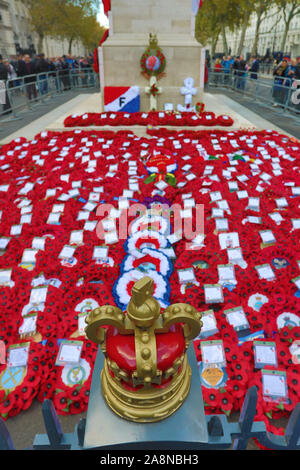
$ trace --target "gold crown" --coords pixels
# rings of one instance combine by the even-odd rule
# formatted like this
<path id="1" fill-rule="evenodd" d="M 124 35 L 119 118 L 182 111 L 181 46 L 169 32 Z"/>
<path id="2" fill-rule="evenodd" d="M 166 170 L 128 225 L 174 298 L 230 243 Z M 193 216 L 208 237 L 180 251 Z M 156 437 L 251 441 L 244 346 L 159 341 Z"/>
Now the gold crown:
<path id="1" fill-rule="evenodd" d="M 154 284 L 152 279 L 146 276 L 135 283 L 132 289 L 132 296 L 127 308 L 127 316 L 119 308 L 112 306 L 104 306 L 94 309 L 86 318 L 86 337 L 99 344 L 105 356 L 104 367 L 101 373 L 102 391 L 107 403 L 114 412 L 126 419 L 139 422 L 151 422 L 161 420 L 172 414 L 183 402 L 189 392 L 191 371 L 187 360 L 186 351 L 192 339 L 199 335 L 202 326 L 201 315 L 195 308 L 187 304 L 180 303 L 171 305 L 160 314 L 160 305 L 153 296 Z M 107 326 L 114 326 L 120 335 L 134 335 L 136 368 L 130 375 L 107 354 L 106 341 Z M 174 359 L 173 363 L 167 370 L 159 370 L 158 365 L 156 334 L 169 333 L 174 324 L 179 328 L 183 343 L 183 353 Z"/>
<path id="2" fill-rule="evenodd" d="M 157 48 L 158 46 L 158 42 L 156 34 L 149 33 L 149 47 L 152 48 Z"/>

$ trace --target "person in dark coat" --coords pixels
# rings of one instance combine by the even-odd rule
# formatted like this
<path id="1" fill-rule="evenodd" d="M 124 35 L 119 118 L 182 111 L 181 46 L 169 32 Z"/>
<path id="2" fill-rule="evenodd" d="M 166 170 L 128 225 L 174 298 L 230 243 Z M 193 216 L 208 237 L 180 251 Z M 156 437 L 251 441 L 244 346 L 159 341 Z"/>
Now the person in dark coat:
<path id="1" fill-rule="evenodd" d="M 45 73 L 49 71 L 49 63 L 47 59 L 46 61 L 45 54 L 40 54 L 37 60 L 36 65 L 36 72 L 39 73 Z"/>
<path id="2" fill-rule="evenodd" d="M 59 70 L 59 77 L 61 82 L 63 86 L 63 91 L 72 89 L 71 88 L 70 79 L 70 74 L 69 65 L 66 60 L 66 56 L 65 55 L 59 60 L 60 64 L 58 68 Z"/>
<path id="3" fill-rule="evenodd" d="M 286 59 L 283 59 L 275 69 L 273 73 L 274 78 L 273 89 L 273 95 L 274 101 L 273 105 L 274 107 L 278 106 L 283 105 L 285 104 L 286 94 L 286 88 L 285 88 L 287 80 L 288 74 L 288 63 Z"/>
<path id="4" fill-rule="evenodd" d="M 3 110 L 3 114 L 7 114 L 11 112 L 11 108 L 9 99 L 6 87 L 6 82 L 8 78 L 8 69 L 4 63 L 3 62 L 3 58 L 1 54 L 0 57 L 0 104 L 2 104 Z"/>
<path id="5" fill-rule="evenodd" d="M 24 78 L 24 82 L 26 85 L 26 93 L 29 100 L 33 99 L 32 98 L 36 99 L 37 97 L 36 82 L 36 71 L 34 63 L 31 60 L 30 55 L 26 54 L 23 60 L 19 62 L 19 75 Z"/>
<path id="6" fill-rule="evenodd" d="M 296 61 L 295 74 L 295 78 L 296 80 L 300 80 L 300 56 L 298 56 L 297 58 L 296 56 Z"/>
<path id="7" fill-rule="evenodd" d="M 234 60 L 233 65 L 232 63 L 232 67 L 234 78 L 234 85 L 235 89 L 237 87 L 238 79 L 238 75 L 239 61 L 239 57 L 237 56 Z"/>
<path id="8" fill-rule="evenodd" d="M 237 88 L 240 89 L 244 90 L 245 86 L 245 81 L 246 65 L 246 61 L 245 61 L 243 56 L 241 54 L 237 65 L 237 76 L 238 74 Z"/>
<path id="9" fill-rule="evenodd" d="M 8 75 L 8 71 L 4 63 L 3 62 L 3 58 L 1 54 L 0 57 L 0 80 L 7 80 Z"/>
<path id="10" fill-rule="evenodd" d="M 46 59 L 44 53 L 40 54 L 38 59 L 36 63 L 36 72 L 38 75 L 39 73 L 38 78 L 40 93 L 43 94 L 47 94 L 48 92 L 48 77 L 47 73 L 50 70 L 49 63 Z"/>
<path id="11" fill-rule="evenodd" d="M 19 77 L 21 76 L 21 71 L 20 71 L 23 65 L 24 61 L 23 57 L 20 53 L 17 57 L 16 63 L 16 67 L 15 67 L 18 78 Z"/>
<path id="12" fill-rule="evenodd" d="M 256 79 L 258 78 L 259 66 L 259 60 L 254 56 L 252 56 L 250 60 L 251 60 L 250 65 L 249 71 L 250 75 L 250 79 Z"/>
<path id="13" fill-rule="evenodd" d="M 49 60 L 49 72 L 50 70 L 49 76 L 53 77 L 54 81 L 55 81 L 56 91 L 60 91 L 58 73 L 59 67 L 59 63 L 57 58 L 51 57 Z"/>
<path id="14" fill-rule="evenodd" d="M 299 95 L 300 93 L 300 56 L 297 56 L 295 60 L 296 62 L 294 74 L 294 78 L 296 81 L 296 90 L 293 94 L 295 95 L 296 93 L 297 98 L 300 97 Z M 300 103 L 294 105 L 296 107 L 298 111 L 297 111 L 299 114 L 300 110 Z"/>

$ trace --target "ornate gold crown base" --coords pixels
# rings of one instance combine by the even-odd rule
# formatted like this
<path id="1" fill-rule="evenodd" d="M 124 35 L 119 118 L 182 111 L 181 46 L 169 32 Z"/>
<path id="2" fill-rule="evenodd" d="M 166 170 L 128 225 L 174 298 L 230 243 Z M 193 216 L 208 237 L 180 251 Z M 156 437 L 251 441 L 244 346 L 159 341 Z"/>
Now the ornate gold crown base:
<path id="1" fill-rule="evenodd" d="M 191 369 L 188 363 L 186 353 L 180 372 L 174 376 L 171 382 L 164 389 L 156 388 L 143 388 L 134 392 L 128 391 L 115 379 L 110 374 L 106 359 L 104 362 L 104 367 L 101 372 L 102 392 L 105 399 L 109 407 L 119 416 L 130 421 L 145 423 L 156 422 L 164 419 L 173 414 L 183 403 L 190 390 L 191 376 Z"/>

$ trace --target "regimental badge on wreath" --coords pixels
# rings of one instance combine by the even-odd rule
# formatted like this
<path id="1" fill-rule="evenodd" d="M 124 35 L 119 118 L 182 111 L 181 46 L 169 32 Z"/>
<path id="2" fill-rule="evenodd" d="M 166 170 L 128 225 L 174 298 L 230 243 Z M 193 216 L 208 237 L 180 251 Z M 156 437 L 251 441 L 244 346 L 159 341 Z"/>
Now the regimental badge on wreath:
<path id="1" fill-rule="evenodd" d="M 158 79 L 164 71 L 166 66 L 166 59 L 161 49 L 158 45 L 158 43 L 156 35 L 152 35 L 150 32 L 149 37 L 149 45 L 143 54 L 141 58 L 140 62 L 142 73 L 146 78 L 150 78 L 150 77 L 154 76 Z"/>

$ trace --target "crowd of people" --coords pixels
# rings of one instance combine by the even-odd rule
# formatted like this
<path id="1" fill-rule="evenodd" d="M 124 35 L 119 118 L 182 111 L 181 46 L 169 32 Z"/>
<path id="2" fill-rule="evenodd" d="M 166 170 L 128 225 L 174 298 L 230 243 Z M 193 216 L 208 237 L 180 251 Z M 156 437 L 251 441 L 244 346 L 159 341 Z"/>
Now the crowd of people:
<path id="1" fill-rule="evenodd" d="M 230 73 L 233 73 L 235 80 L 235 84 L 236 88 L 240 89 L 244 89 L 245 85 L 245 78 L 249 73 L 250 79 L 257 79 L 259 70 L 259 61 L 257 57 L 251 56 L 250 60 L 248 61 L 245 60 L 243 54 L 234 58 L 231 56 L 225 56 L 221 59 L 217 58 L 214 65 L 214 72 L 224 72 L 224 83 L 228 82 Z"/>
<path id="2" fill-rule="evenodd" d="M 56 89 L 64 91 L 69 89 L 73 86 L 78 86 L 80 80 L 81 85 L 85 86 L 94 81 L 93 66 L 93 55 L 89 53 L 88 57 L 75 57 L 69 54 L 58 57 L 47 58 L 43 53 L 32 57 L 28 54 L 13 56 L 4 60 L 0 54 L 0 80 L 6 82 L 8 87 L 15 87 L 24 82 L 28 100 L 36 100 L 38 92 L 43 95 L 48 93 L 48 76 L 54 75 Z M 216 84 L 221 81 L 228 85 L 233 76 L 233 84 L 236 89 L 244 90 L 247 78 L 250 78 L 250 87 L 258 77 L 262 58 L 253 55 L 246 61 L 243 55 L 234 57 L 229 55 L 221 58 L 216 58 L 211 67 L 210 58 L 206 62 L 206 73 L 208 67 L 214 74 L 214 80 Z M 300 80 L 300 55 L 296 58 L 282 57 L 279 53 L 274 59 L 269 58 L 269 64 L 273 71 L 273 83 L 272 94 L 274 101 L 273 106 L 281 106 L 285 104 L 289 95 L 289 89 L 293 84 L 294 80 Z M 10 106 L 7 90 L 3 110 L 9 112 Z M 207 72 L 205 81 L 207 84 Z"/>
<path id="3" fill-rule="evenodd" d="M 93 55 L 91 54 L 86 57 L 75 57 L 69 54 L 58 57 L 52 57 L 48 58 L 42 53 L 32 57 L 28 54 L 12 56 L 8 59 L 0 56 L 0 79 L 7 83 L 8 88 L 16 87 L 23 83 L 25 84 L 26 93 L 28 100 L 33 100 L 37 98 L 38 91 L 42 95 L 48 93 L 48 80 L 49 76 L 54 76 L 56 89 L 64 91 L 70 89 L 72 85 L 77 87 L 80 78 L 82 86 L 88 85 L 88 81 L 94 81 L 93 66 Z M 9 111 L 10 105 L 8 96 L 6 91 L 6 97 L 3 109 Z"/>
<path id="4" fill-rule="evenodd" d="M 229 77 L 233 76 L 233 83 L 234 87 L 241 90 L 245 90 L 246 79 L 250 77 L 250 87 L 252 86 L 251 81 L 257 79 L 259 74 L 261 61 L 257 56 L 251 56 L 247 62 L 242 54 L 237 57 L 227 56 L 223 56 L 223 58 L 216 58 L 211 69 L 214 73 L 214 82 L 219 83 L 221 78 L 224 84 L 229 83 Z M 273 64 L 271 64 L 273 77 L 274 77 L 273 83 L 272 94 L 274 101 L 273 106 L 280 106 L 285 104 L 289 96 L 289 90 L 293 85 L 295 80 L 300 80 L 300 56 L 292 58 L 286 56 L 282 57 L 278 56 L 273 60 Z"/>
<path id="5" fill-rule="evenodd" d="M 300 56 L 295 59 L 290 59 L 285 57 L 275 65 L 273 72 L 274 79 L 273 92 L 274 103 L 273 106 L 281 106 L 285 104 L 289 95 L 289 90 L 293 85 L 294 80 L 300 80 Z"/>

